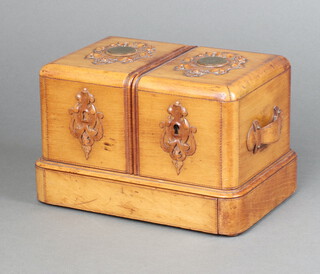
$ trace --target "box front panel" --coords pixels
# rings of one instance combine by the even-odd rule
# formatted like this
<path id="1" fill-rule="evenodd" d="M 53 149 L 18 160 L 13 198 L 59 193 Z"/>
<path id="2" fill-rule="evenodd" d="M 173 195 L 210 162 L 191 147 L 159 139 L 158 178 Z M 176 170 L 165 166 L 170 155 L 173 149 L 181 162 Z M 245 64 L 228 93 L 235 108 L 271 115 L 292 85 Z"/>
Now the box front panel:
<path id="1" fill-rule="evenodd" d="M 138 175 L 166 180 L 216 188 L 221 188 L 221 177 L 220 144 L 221 140 L 220 129 L 221 107 L 219 102 L 207 100 L 161 94 L 144 91 L 138 91 L 138 150 L 139 155 L 138 160 Z"/>
<path id="2" fill-rule="evenodd" d="M 74 164 L 124 172 L 126 171 L 126 156 L 124 110 L 124 97 L 122 88 L 118 88 L 92 84 L 46 78 L 42 78 L 41 83 L 41 98 L 43 123 L 43 156 L 47 159 L 59 162 L 65 162 Z"/>

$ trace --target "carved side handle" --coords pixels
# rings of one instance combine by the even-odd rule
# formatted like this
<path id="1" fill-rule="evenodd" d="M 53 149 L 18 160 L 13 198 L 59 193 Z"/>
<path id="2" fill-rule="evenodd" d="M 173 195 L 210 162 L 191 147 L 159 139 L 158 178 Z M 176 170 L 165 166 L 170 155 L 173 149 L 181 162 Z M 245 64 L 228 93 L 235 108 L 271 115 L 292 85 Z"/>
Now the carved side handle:
<path id="1" fill-rule="evenodd" d="M 247 137 L 247 146 L 248 150 L 253 152 L 254 154 L 266 147 L 268 145 L 276 142 L 280 139 L 282 124 L 281 109 L 277 106 L 274 107 L 274 112 L 272 120 L 267 126 L 261 127 L 259 121 L 255 120 L 253 121 L 252 125 L 249 130 Z"/>

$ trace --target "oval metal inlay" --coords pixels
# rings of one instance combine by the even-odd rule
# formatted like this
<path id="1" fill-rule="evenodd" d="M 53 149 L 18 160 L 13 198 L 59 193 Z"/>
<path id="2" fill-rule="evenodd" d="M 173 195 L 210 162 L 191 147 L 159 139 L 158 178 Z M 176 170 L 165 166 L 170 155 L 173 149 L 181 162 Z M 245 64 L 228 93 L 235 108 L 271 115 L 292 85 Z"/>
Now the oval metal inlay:
<path id="1" fill-rule="evenodd" d="M 107 50 L 107 53 L 113 55 L 119 56 L 130 55 L 134 54 L 138 51 L 134 48 L 129 46 L 115 46 L 117 47 L 112 47 Z"/>
<path id="2" fill-rule="evenodd" d="M 198 65 L 212 67 L 218 67 L 226 65 L 228 62 L 228 60 L 226 58 L 214 56 L 208 56 L 210 57 L 205 57 L 201 58 L 197 61 Z"/>

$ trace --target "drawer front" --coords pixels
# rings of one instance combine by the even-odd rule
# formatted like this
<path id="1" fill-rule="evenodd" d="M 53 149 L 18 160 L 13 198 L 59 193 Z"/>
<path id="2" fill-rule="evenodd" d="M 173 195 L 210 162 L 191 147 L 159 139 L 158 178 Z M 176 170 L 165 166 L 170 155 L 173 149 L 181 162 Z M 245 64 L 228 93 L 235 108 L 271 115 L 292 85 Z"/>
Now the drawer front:
<path id="1" fill-rule="evenodd" d="M 209 233 L 217 234 L 217 199 L 213 198 L 207 198 L 200 195 L 195 195 L 166 190 L 156 189 L 151 187 L 127 184 L 122 182 L 109 181 L 101 178 L 79 175 L 72 173 L 49 170 L 37 168 L 37 181 L 38 197 L 42 202 L 55 205 L 100 213 L 122 217 L 188 229 L 201 231 Z"/>
<path id="2" fill-rule="evenodd" d="M 138 91 L 138 137 L 137 148 L 138 154 L 136 171 L 137 175 L 209 187 L 219 188 L 221 184 L 220 137 L 221 139 L 220 119 L 221 113 L 220 104 L 214 101 L 160 94 L 143 91 Z"/>
<path id="3" fill-rule="evenodd" d="M 126 151 L 125 128 L 124 99 L 123 88 L 118 88 L 77 82 L 45 78 L 41 78 L 41 85 L 42 125 L 43 145 L 43 157 L 58 162 L 63 162 L 92 167 L 117 171 L 126 172 Z"/>

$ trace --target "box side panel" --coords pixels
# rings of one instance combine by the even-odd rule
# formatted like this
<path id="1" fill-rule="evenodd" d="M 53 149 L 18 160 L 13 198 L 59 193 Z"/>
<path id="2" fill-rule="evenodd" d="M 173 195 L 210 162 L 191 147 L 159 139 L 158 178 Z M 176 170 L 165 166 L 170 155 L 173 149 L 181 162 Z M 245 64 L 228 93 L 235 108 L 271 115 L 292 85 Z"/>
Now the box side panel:
<path id="1" fill-rule="evenodd" d="M 296 186 L 296 175 L 297 159 L 295 158 L 285 166 L 279 169 L 262 183 L 245 195 L 241 197 L 232 199 L 218 199 L 218 233 L 225 235 L 236 235 L 246 230 L 258 221 L 287 198 L 294 193 Z"/>
<path id="2" fill-rule="evenodd" d="M 46 138 L 43 139 L 46 145 L 44 157 L 53 161 L 70 163 L 74 164 L 124 172 L 126 171 L 125 140 L 125 135 L 124 93 L 122 88 L 118 88 L 92 84 L 86 84 L 79 82 L 42 78 L 45 83 L 43 94 L 46 96 L 41 100 L 46 106 L 46 114 L 43 118 Z M 81 94 L 85 87 L 93 97 L 92 108 L 87 107 L 88 102 L 85 101 L 85 95 Z M 84 134 L 90 134 L 90 139 L 94 140 L 93 144 L 85 145 L 87 141 Z M 69 109 L 76 110 L 79 104 L 83 107 L 73 116 Z M 94 109 L 99 113 L 99 117 L 92 118 L 89 113 L 93 113 Z M 71 124 L 72 118 L 75 117 L 75 122 Z M 102 128 L 97 125 L 101 122 Z M 93 118 L 89 125 L 89 120 Z M 100 138 L 95 138 L 100 134 Z"/>
<path id="3" fill-rule="evenodd" d="M 288 69 L 287 71 L 272 79 L 262 86 L 240 100 L 239 119 L 240 129 L 239 136 L 240 146 L 239 155 L 240 153 L 239 172 L 239 185 L 244 183 L 290 150 L 290 72 Z M 281 110 L 282 125 L 280 139 L 277 141 L 264 147 L 264 149 L 260 150 L 256 153 L 248 150 L 247 145 L 247 140 L 248 132 L 254 120 L 258 120 L 262 129 L 272 121 L 274 113 L 273 110 L 275 106 L 278 106 Z"/>
<path id="4" fill-rule="evenodd" d="M 162 179 L 189 184 L 205 186 L 215 188 L 220 188 L 221 184 L 220 159 L 220 121 L 221 111 L 219 102 L 183 97 L 147 92 L 138 90 L 138 107 L 139 123 L 138 127 L 139 147 L 139 175 L 154 178 Z M 174 114 L 168 114 L 168 108 L 178 101 L 183 108 L 189 113 L 185 117 L 191 127 L 196 128 L 196 132 L 189 133 L 188 137 L 180 139 L 179 135 L 183 130 L 183 122 L 177 120 L 180 127 L 177 132 L 177 137 L 169 136 L 169 134 L 164 135 L 167 129 L 166 125 L 173 119 Z M 187 147 L 192 145 L 192 136 L 194 137 L 195 143 L 195 150 L 194 154 L 188 156 L 178 164 L 182 165 L 180 170 L 175 165 L 174 158 L 172 158 L 170 153 L 180 153 L 178 147 L 173 144 L 181 145 L 182 142 Z M 161 147 L 161 143 L 165 144 L 172 147 L 166 151 Z M 169 131 L 174 129 L 170 127 Z M 177 140 L 183 140 L 181 143 Z"/>
<path id="5" fill-rule="evenodd" d="M 239 101 L 221 103 L 221 135 L 220 139 L 221 153 L 221 188 L 226 189 L 234 188 L 238 186 L 239 172 Z"/>
<path id="6" fill-rule="evenodd" d="M 177 192 L 169 191 L 165 191 L 149 187 L 144 187 L 111 181 L 103 179 L 77 175 L 70 173 L 46 170 L 45 183 L 46 198 L 45 202 L 50 204 L 117 216 L 184 228 L 211 233 L 217 233 L 217 200 L 201 196 L 181 194 Z"/>

